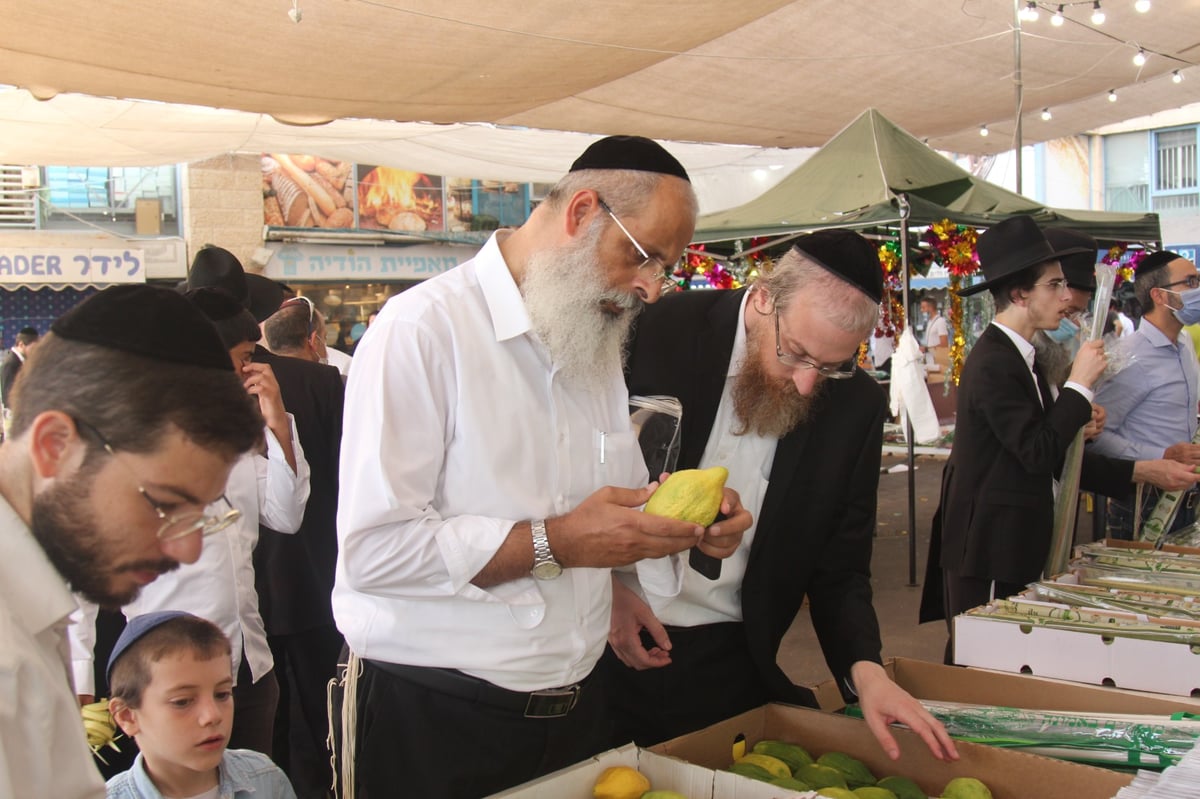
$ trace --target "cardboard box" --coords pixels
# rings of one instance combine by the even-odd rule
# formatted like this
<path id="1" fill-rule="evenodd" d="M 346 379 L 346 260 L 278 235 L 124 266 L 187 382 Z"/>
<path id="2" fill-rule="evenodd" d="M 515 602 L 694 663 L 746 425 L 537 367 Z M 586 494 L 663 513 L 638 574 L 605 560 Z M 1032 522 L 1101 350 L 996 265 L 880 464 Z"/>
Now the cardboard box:
<path id="1" fill-rule="evenodd" d="M 947 701 L 1042 710 L 1056 710 L 1072 712 L 1168 715 L 1178 712 L 1200 713 L 1200 698 L 1176 697 L 1104 686 L 1095 686 L 977 668 L 965 668 L 903 658 L 888 658 L 883 665 L 892 679 L 915 698 L 935 701 Z M 840 710 L 844 703 L 835 681 L 829 680 L 813 688 L 823 710 Z"/>
<path id="2" fill-rule="evenodd" d="M 1110 799 L 1131 782 L 1133 776 L 1008 750 L 962 742 L 957 744 L 961 760 L 946 763 L 935 759 L 919 736 L 901 728 L 892 730 L 903 754 L 896 763 L 888 759 L 862 720 L 796 707 L 773 703 L 701 730 L 652 747 L 651 751 L 675 757 L 713 769 L 724 769 L 731 761 L 731 745 L 737 734 L 744 734 L 750 745 L 762 739 L 776 739 L 800 744 L 815 756 L 832 751 L 843 752 L 862 761 L 878 777 L 899 774 L 914 780 L 931 796 L 938 796 L 952 777 L 973 776 L 987 783 L 996 799 Z M 744 799 L 758 782 L 722 771 L 715 771 L 713 799 Z M 786 795 L 778 789 L 766 786 L 776 796 Z"/>
<path id="3" fill-rule="evenodd" d="M 999 622 L 969 615 L 959 615 L 954 618 L 954 657 L 957 664 L 1066 680 L 1187 697 L 1200 694 L 1200 652 L 1184 644 L 1109 636 L 1101 633 L 1056 630 L 1029 624 Z"/>
<path id="4" fill-rule="evenodd" d="M 140 198 L 135 200 L 135 235 L 159 235 L 161 231 L 161 200 L 152 198 Z"/>
<path id="5" fill-rule="evenodd" d="M 654 789 L 677 791 L 690 799 L 713 799 L 713 773 L 710 769 L 642 749 L 631 744 L 609 751 L 585 761 L 492 796 L 488 799 L 592 799 L 594 783 L 606 768 L 621 765 L 635 768 L 646 776 Z"/>

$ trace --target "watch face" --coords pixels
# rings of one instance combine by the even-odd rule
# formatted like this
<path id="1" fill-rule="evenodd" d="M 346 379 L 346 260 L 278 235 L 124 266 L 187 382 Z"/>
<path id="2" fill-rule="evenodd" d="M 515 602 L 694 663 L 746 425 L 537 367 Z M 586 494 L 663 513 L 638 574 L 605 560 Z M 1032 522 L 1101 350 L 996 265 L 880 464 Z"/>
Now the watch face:
<path id="1" fill-rule="evenodd" d="M 532 570 L 532 575 L 539 580 L 549 580 L 554 579 L 560 576 L 562 572 L 562 567 L 557 563 L 553 561 L 545 561 L 535 565 Z"/>

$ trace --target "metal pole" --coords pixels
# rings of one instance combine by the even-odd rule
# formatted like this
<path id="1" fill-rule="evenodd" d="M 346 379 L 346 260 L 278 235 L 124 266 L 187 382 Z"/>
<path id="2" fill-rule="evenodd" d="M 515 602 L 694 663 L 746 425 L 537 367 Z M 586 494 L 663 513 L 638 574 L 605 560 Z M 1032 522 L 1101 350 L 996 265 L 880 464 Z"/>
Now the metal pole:
<path id="1" fill-rule="evenodd" d="M 906 408 L 904 418 L 906 434 L 907 450 L 908 527 L 909 533 L 909 571 L 908 586 L 916 586 L 917 538 L 916 522 L 915 453 L 914 433 L 910 417 Z M 900 239 L 902 282 L 902 297 L 905 315 L 905 328 L 910 327 L 909 297 L 910 283 L 908 249 L 908 220 L 910 209 L 906 196 L 902 193 L 898 198 L 900 217 Z"/>
<path id="2" fill-rule="evenodd" d="M 1023 91 L 1021 51 L 1021 37 L 1020 0 L 1014 0 L 1013 4 L 1014 12 L 1014 76 L 1015 98 L 1015 131 L 1014 138 L 1016 181 L 1016 190 L 1018 194 L 1022 193 L 1022 151 L 1023 141 L 1022 118 Z"/>

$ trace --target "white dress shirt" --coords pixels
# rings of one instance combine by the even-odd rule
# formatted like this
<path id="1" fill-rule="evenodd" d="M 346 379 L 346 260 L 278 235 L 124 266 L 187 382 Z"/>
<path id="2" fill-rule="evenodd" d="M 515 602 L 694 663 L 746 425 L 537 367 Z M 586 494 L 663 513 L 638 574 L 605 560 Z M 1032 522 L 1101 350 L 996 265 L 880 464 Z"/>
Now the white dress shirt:
<path id="1" fill-rule="evenodd" d="M 330 365 L 335 366 L 344 378 L 348 378 L 353 360 L 352 356 L 341 351 L 333 347 L 327 347 L 326 361 Z"/>
<path id="2" fill-rule="evenodd" d="M 121 609 L 127 619 L 159 610 L 182 610 L 213 622 L 229 637 L 232 648 L 231 658 L 235 682 L 244 650 L 254 683 L 273 668 L 273 662 L 258 605 L 252 555 L 259 536 L 259 520 L 280 533 L 295 533 L 299 528 L 309 493 L 309 469 L 296 433 L 294 420 L 288 413 L 297 468 L 293 473 L 273 432 L 266 430 L 267 456 L 251 453 L 241 456 L 232 470 L 224 492 L 231 505 L 242 512 L 242 517 L 225 530 L 206 537 L 199 560 L 161 576 L 142 590 L 138 598 Z M 94 694 L 93 660 L 95 607 L 80 599 L 81 611 L 70 628 L 74 678 L 80 694 Z M 218 516 L 229 510 L 220 500 L 205 508 L 208 514 Z"/>
<path id="3" fill-rule="evenodd" d="M 0 797 L 53 797 L 57 799 L 104 799 L 105 787 L 87 746 L 78 703 L 72 687 L 67 659 L 66 629 L 69 615 L 77 607 L 69 590 L 24 523 L 5 500 L 0 497 Z"/>
<path id="4" fill-rule="evenodd" d="M 744 316 L 746 304 L 751 294 L 747 291 L 742 300 L 730 362 L 720 403 L 699 467 L 724 466 L 729 470 L 728 487 L 738 492 L 743 505 L 753 516 L 755 523 L 745 533 L 737 550 L 722 562 L 719 579 L 709 580 L 691 568 L 685 569 L 682 589 L 676 598 L 657 597 L 647 590 L 646 597 L 659 620 L 666 625 L 689 626 L 742 620 L 741 587 L 763 498 L 766 492 L 778 440 L 749 432 L 743 435 L 733 435 L 738 423 L 731 394 L 733 384 L 747 356 Z"/>
<path id="5" fill-rule="evenodd" d="M 496 242 L 495 234 L 472 260 L 389 300 L 358 346 L 347 390 L 341 455 L 338 524 L 339 554 L 332 598 L 336 623 L 359 657 L 394 663 L 459 669 L 511 690 L 530 691 L 574 683 L 589 674 L 605 647 L 612 599 L 609 568 L 568 568 L 558 579 L 542 582 L 528 576 L 483 589 L 469 582 L 492 559 L 516 522 L 565 514 L 602 486 L 641 487 L 648 483 L 647 471 L 629 419 L 628 397 L 619 363 L 608 364 L 613 378 L 604 392 L 585 392 L 566 382 L 533 330 L 521 295 Z M 641 581 L 664 595 L 677 594 L 682 571 L 677 556 L 638 564 Z"/>
<path id="6" fill-rule="evenodd" d="M 1015 345 L 1025 361 L 1036 386 L 1040 386 L 1040 380 L 1034 371 L 1034 365 L 1036 352 L 1034 346 L 1017 332 L 994 320 L 990 323 L 1001 330 Z M 1089 403 L 1093 401 L 1094 395 L 1093 391 L 1073 381 L 1067 381 L 1062 388 L 1070 388 L 1081 394 Z M 1049 391 L 1053 399 L 1057 399 L 1060 390 L 1052 383 L 1049 387 Z M 1039 404 L 1041 404 L 1041 395 L 1039 390 Z"/>

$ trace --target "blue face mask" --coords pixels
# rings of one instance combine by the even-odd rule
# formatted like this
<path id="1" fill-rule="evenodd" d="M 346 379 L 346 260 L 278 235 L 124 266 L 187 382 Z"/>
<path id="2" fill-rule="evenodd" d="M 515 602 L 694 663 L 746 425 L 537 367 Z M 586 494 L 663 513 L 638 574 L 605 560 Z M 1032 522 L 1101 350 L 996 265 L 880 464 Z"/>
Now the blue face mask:
<path id="1" fill-rule="evenodd" d="M 1047 335 L 1057 343 L 1064 344 L 1076 338 L 1080 331 L 1080 327 L 1068 317 L 1063 317 L 1059 325 L 1055 330 L 1047 331 Z"/>
<path id="2" fill-rule="evenodd" d="M 1189 325 L 1200 323 L 1200 288 L 1186 290 L 1182 292 L 1174 292 L 1180 297 L 1183 307 L 1179 309 L 1171 309 L 1175 316 L 1183 325 Z"/>

